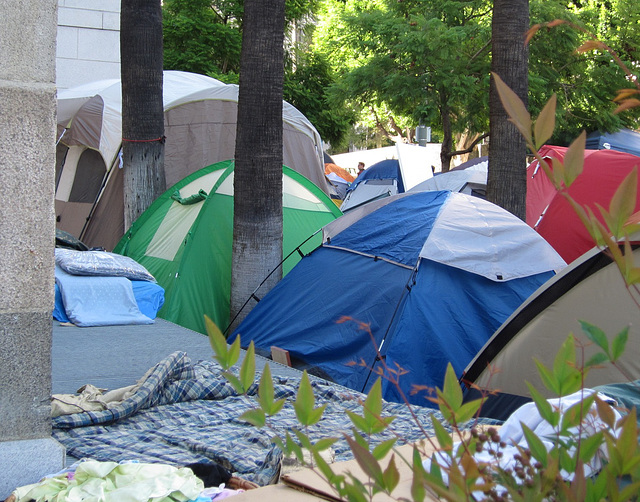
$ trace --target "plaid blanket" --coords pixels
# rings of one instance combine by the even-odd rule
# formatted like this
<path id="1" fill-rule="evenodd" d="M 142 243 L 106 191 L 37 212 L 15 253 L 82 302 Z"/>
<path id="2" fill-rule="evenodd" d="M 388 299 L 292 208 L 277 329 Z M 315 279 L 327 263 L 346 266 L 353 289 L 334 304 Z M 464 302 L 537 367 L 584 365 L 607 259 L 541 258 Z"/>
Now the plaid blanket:
<path id="1" fill-rule="evenodd" d="M 268 427 L 259 429 L 237 419 L 243 412 L 256 406 L 257 385 L 253 386 L 247 396 L 239 396 L 222 376 L 222 368 L 215 361 L 200 361 L 194 364 L 184 352 L 176 352 L 152 368 L 135 394 L 115 407 L 99 412 L 86 412 L 53 418 L 53 436 L 65 446 L 69 455 L 78 458 L 90 458 L 101 461 L 137 460 L 143 462 L 160 462 L 179 466 L 195 462 L 218 463 L 240 477 L 265 486 L 278 476 L 282 453 L 270 440 L 275 435 L 282 437 L 298 425 L 292 405 L 300 379 L 273 376 L 275 397 L 289 399 L 283 411 L 271 420 Z M 361 413 L 361 401 L 365 396 L 349 389 L 317 379 L 311 379 L 317 405 L 328 404 L 322 420 L 307 431 L 312 440 L 328 437 L 342 437 L 342 432 L 351 433 L 352 425 L 344 409 Z M 418 441 L 424 434 L 404 405 L 385 402 L 382 415 L 393 415 L 397 417 L 388 430 L 371 439 L 373 445 L 393 437 L 401 437 L 399 444 Z M 431 416 L 442 418 L 437 411 L 426 408 L 413 408 L 423 429 L 431 433 Z M 341 439 L 333 445 L 337 461 L 353 458 L 345 440 Z M 497 423 L 486 420 L 482 423 Z"/>

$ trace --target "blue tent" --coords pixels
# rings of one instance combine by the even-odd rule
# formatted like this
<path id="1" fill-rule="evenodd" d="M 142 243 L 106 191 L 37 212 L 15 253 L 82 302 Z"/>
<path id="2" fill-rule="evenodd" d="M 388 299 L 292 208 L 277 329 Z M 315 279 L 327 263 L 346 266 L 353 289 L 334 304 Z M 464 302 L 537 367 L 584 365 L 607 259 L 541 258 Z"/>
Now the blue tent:
<path id="1" fill-rule="evenodd" d="M 613 133 L 602 133 L 598 131 L 593 132 L 588 135 L 586 141 L 586 148 L 593 150 L 610 149 L 629 153 L 640 156 L 640 133 L 634 131 L 629 129 L 622 129 Z"/>
<path id="2" fill-rule="evenodd" d="M 377 199 L 388 197 L 405 191 L 404 185 L 401 172 L 400 163 L 397 159 L 387 159 L 378 162 L 363 171 L 351 184 L 341 206 L 341 210 L 345 212 Z"/>
<path id="3" fill-rule="evenodd" d="M 408 397 L 412 384 L 441 386 L 447 362 L 451 361 L 458 375 L 505 319 L 534 291 L 565 264 L 557 253 L 530 227 L 506 211 L 479 198 L 445 191 L 433 191 L 401 194 L 376 201 L 355 209 L 323 228 L 323 244 L 300 261 L 285 278 L 258 303 L 230 338 L 230 343 L 240 333 L 243 347 L 253 340 L 257 348 L 266 351 L 275 346 L 288 350 L 296 367 L 319 367 L 324 375 L 349 388 L 365 392 L 375 379 L 370 368 L 378 365 L 376 348 L 380 350 L 390 368 L 398 364 L 409 372 L 401 378 L 401 389 Z M 398 390 L 384 382 L 384 398 L 400 402 Z M 423 405 L 428 404 L 423 397 L 413 395 L 409 400 Z"/>
<path id="4" fill-rule="evenodd" d="M 373 164 L 362 172 L 352 183 L 352 189 L 365 180 L 396 180 L 399 194 L 405 191 L 400 170 L 400 165 L 398 159 L 386 159 Z"/>

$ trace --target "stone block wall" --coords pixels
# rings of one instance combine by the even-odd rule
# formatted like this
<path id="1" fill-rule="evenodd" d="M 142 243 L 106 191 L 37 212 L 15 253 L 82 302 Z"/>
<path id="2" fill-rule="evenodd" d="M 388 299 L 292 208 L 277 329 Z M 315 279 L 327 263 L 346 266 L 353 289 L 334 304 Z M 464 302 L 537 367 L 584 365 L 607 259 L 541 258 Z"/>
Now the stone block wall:
<path id="1" fill-rule="evenodd" d="M 56 83 L 59 90 L 98 80 L 113 78 L 120 78 L 120 51 L 119 38 L 120 16 L 120 0 L 58 0 L 57 51 L 56 55 L 57 71 Z"/>

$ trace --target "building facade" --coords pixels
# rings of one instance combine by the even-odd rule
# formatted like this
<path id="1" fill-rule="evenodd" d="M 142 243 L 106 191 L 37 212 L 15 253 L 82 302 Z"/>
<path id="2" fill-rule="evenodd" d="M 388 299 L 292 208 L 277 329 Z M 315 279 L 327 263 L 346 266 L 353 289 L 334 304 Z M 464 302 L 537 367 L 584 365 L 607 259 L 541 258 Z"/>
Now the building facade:
<path id="1" fill-rule="evenodd" d="M 120 0 L 58 0 L 58 16 L 56 62 L 56 84 L 58 89 L 64 89 L 99 80 L 114 78 L 120 78 L 120 41 L 119 37 L 120 17 Z"/>

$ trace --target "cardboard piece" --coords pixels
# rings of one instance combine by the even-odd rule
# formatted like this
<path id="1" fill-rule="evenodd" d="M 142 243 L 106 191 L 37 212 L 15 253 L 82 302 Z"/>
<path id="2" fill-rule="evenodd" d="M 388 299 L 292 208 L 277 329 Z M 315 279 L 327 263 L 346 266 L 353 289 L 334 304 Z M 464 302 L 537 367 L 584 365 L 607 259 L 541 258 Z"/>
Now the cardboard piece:
<path id="1" fill-rule="evenodd" d="M 306 502 L 321 501 L 343 502 L 343 499 L 339 498 L 330 485 L 316 472 L 310 469 L 306 468 L 295 472 L 283 475 L 281 479 L 281 484 L 268 486 L 242 493 L 233 497 L 234 502 L 279 502 L 291 500 Z M 380 502 L 395 501 L 401 498 L 411 499 L 412 469 L 399 456 L 411 462 L 413 454 L 413 445 L 404 445 L 389 454 L 380 462 L 383 469 L 387 467 L 393 455 L 401 479 L 393 493 L 393 498 L 381 493 L 373 497 L 373 502 Z M 349 472 L 363 481 L 367 478 L 355 459 L 347 461 L 331 464 L 332 469 L 337 474 Z M 427 441 L 419 446 L 427 455 L 435 450 Z M 435 498 L 431 498 L 427 494 L 427 500 L 436 500 Z"/>
<path id="2" fill-rule="evenodd" d="M 382 493 L 376 494 L 373 498 L 374 502 L 394 501 L 402 498 L 411 499 L 412 470 L 410 466 L 413 455 L 413 445 L 404 445 L 387 455 L 380 463 L 383 470 L 387 468 L 392 457 L 399 472 L 400 480 L 391 497 Z M 344 501 L 339 498 L 330 485 L 315 472 L 310 469 L 305 469 L 283 476 L 281 481 L 287 485 L 302 491 L 314 493 L 327 500 L 338 502 Z M 330 465 L 336 474 L 350 473 L 362 481 L 366 481 L 367 477 L 355 459 Z M 428 455 L 435 450 L 427 441 L 420 445 L 420 449 Z"/>
<path id="3" fill-rule="evenodd" d="M 234 502 L 278 502 L 289 501 L 312 502 L 326 502 L 325 499 L 313 494 L 305 493 L 283 484 L 275 484 L 266 486 L 256 489 L 246 491 L 233 496 L 230 500 Z"/>

